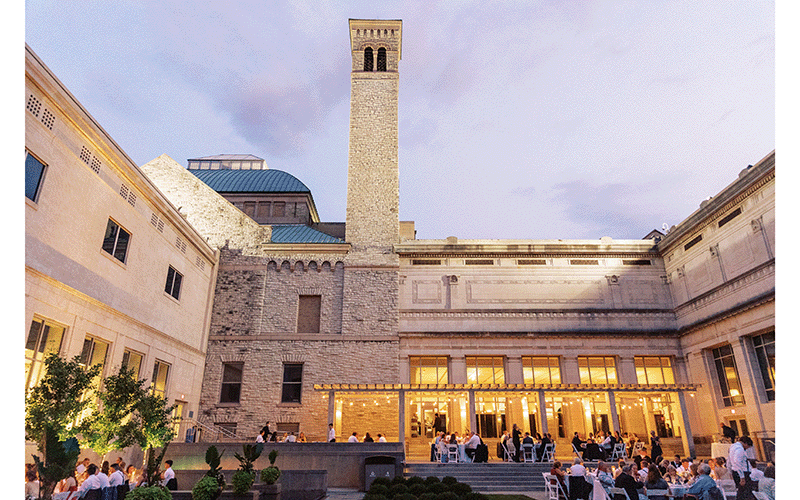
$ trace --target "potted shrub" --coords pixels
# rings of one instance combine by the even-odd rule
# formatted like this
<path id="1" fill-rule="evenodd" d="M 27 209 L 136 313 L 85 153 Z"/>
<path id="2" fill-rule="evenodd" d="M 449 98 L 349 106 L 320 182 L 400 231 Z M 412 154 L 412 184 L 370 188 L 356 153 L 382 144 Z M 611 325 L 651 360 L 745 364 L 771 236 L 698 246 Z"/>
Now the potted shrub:
<path id="1" fill-rule="evenodd" d="M 233 492 L 238 495 L 244 495 L 250 490 L 255 480 L 254 462 L 261 454 L 264 444 L 263 443 L 243 444 L 243 454 L 233 453 L 239 462 L 239 468 L 234 474 L 232 478 Z"/>
<path id="2" fill-rule="evenodd" d="M 155 485 L 151 486 L 142 486 L 135 488 L 127 493 L 125 497 L 126 500 L 171 500 L 172 496 L 171 492 L 161 485 Z"/>
<path id="3" fill-rule="evenodd" d="M 220 495 L 225 483 L 224 476 L 221 472 L 222 467 L 220 466 L 221 456 L 216 447 L 212 445 L 206 451 L 205 461 L 209 465 L 209 469 L 201 479 L 192 489 L 192 496 L 193 500 L 216 500 Z"/>
<path id="4" fill-rule="evenodd" d="M 270 466 L 261 471 L 260 476 L 262 483 L 258 488 L 261 493 L 260 498 L 263 500 L 267 499 L 272 500 L 280 500 L 281 492 L 281 484 L 276 482 L 280 477 L 281 473 L 277 466 L 274 465 L 276 458 L 278 454 L 277 450 L 272 450 L 269 455 Z"/>

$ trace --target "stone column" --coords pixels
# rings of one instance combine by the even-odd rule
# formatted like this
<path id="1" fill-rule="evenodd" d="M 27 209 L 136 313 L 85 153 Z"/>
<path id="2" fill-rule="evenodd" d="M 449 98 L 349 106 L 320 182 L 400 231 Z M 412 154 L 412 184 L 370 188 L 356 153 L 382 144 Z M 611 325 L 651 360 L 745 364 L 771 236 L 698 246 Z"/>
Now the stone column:
<path id="1" fill-rule="evenodd" d="M 523 384 L 524 380 L 523 373 L 521 357 L 517 356 L 515 357 L 507 357 L 506 382 L 508 384 Z"/>
<path id="2" fill-rule="evenodd" d="M 398 439 L 400 443 L 405 443 L 405 411 L 406 407 L 405 402 L 405 390 L 400 390 L 398 396 L 398 410 L 399 426 Z"/>
<path id="3" fill-rule="evenodd" d="M 578 361 L 576 357 L 564 357 L 562 360 L 563 369 L 562 378 L 562 383 L 569 384 L 580 384 L 580 377 L 578 365 Z"/>
<path id="4" fill-rule="evenodd" d="M 684 432 L 682 436 L 682 440 L 684 445 L 684 449 L 688 451 L 686 456 L 695 456 L 695 448 L 689 419 L 689 415 L 685 397 L 685 392 L 682 391 L 678 391 L 678 396 L 680 405 L 682 422 L 683 422 Z"/>
<path id="5" fill-rule="evenodd" d="M 335 391 L 331 390 L 328 394 L 328 419 L 326 423 L 324 434 L 326 437 L 325 441 L 328 441 L 327 437 L 328 435 L 328 428 L 327 424 L 335 422 Z"/>
<path id="6" fill-rule="evenodd" d="M 469 405 L 468 412 L 469 410 L 470 431 L 477 431 L 476 407 L 475 400 L 475 390 L 471 389 L 468 391 L 469 397 Z"/>
<path id="7" fill-rule="evenodd" d="M 637 384 L 638 380 L 636 374 L 635 362 L 633 357 L 624 357 L 620 356 L 618 359 L 618 379 L 620 384 Z"/>
<path id="8" fill-rule="evenodd" d="M 540 419 L 540 425 L 541 431 L 543 435 L 549 432 L 547 419 L 546 406 L 545 392 L 542 388 L 536 392 L 538 392 L 539 407 Z"/>
<path id="9" fill-rule="evenodd" d="M 452 384 L 467 384 L 466 363 L 465 357 L 462 354 L 461 356 L 451 357 L 450 360 L 449 379 Z"/>
<path id="10" fill-rule="evenodd" d="M 611 414 L 612 426 L 611 432 L 614 433 L 614 431 L 620 430 L 620 426 L 619 417 L 617 411 L 615 395 L 615 391 L 611 390 L 608 393 L 608 397 L 610 413 Z"/>

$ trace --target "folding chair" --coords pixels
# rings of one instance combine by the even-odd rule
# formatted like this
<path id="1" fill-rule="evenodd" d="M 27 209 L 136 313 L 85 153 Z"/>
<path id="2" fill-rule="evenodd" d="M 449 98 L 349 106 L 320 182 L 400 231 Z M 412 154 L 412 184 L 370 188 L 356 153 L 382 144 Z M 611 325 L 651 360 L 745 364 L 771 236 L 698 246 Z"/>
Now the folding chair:
<path id="1" fill-rule="evenodd" d="M 620 442 L 615 444 L 610 458 L 612 462 L 617 460 L 626 458 L 625 453 L 625 444 Z"/>
<path id="2" fill-rule="evenodd" d="M 614 487 L 613 488 L 609 488 L 608 493 L 609 496 L 611 500 L 616 500 L 616 496 L 619 495 L 623 495 L 625 499 L 626 500 L 631 500 L 628 496 L 626 490 L 622 488 L 618 488 Z M 639 499 L 634 499 L 637 500 Z"/>
<path id="3" fill-rule="evenodd" d="M 752 494 L 755 496 L 756 500 L 769 500 L 768 496 L 765 493 L 757 491 L 752 491 Z"/>
<path id="4" fill-rule="evenodd" d="M 535 461 L 534 448 L 533 444 L 522 444 L 522 450 L 523 462 L 528 463 L 532 463 Z"/>
<path id="5" fill-rule="evenodd" d="M 735 498 L 737 494 L 737 490 L 735 482 L 733 479 L 723 479 L 721 480 L 717 480 L 717 485 L 718 487 L 726 498 L 731 497 Z"/>
<path id="6" fill-rule="evenodd" d="M 644 443 L 640 441 L 637 441 L 634 445 L 632 457 L 631 458 L 639 453 L 639 451 L 643 449 L 644 447 Z"/>
<path id="7" fill-rule="evenodd" d="M 459 454 L 458 445 L 453 444 L 449 444 L 447 447 L 448 451 L 448 461 L 451 462 L 459 462 Z"/>
<path id="8" fill-rule="evenodd" d="M 570 495 L 564 490 L 563 486 L 556 476 L 551 474 L 549 477 L 549 481 L 550 485 L 551 495 L 555 495 L 548 498 L 554 500 L 568 500 Z"/>
<path id="9" fill-rule="evenodd" d="M 504 453 L 505 457 L 505 461 L 510 462 L 514 462 L 514 456 L 516 451 L 511 443 L 507 440 L 503 445 Z"/>
<path id="10" fill-rule="evenodd" d="M 582 453 L 573 443 L 572 446 L 573 451 L 578 458 L 582 458 Z"/>
<path id="11" fill-rule="evenodd" d="M 653 497 L 666 497 L 670 496 L 670 493 L 668 489 L 646 489 L 646 495 L 648 498 Z"/>
<path id="12" fill-rule="evenodd" d="M 543 461 L 552 462 L 554 461 L 555 445 L 554 443 L 549 443 L 545 445 L 545 448 L 543 456 Z"/>

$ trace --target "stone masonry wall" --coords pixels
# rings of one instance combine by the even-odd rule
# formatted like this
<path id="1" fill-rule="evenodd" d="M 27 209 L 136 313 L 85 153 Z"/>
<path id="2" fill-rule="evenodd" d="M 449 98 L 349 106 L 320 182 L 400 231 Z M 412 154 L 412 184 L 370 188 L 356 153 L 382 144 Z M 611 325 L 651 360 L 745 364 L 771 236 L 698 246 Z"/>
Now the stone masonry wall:
<path id="1" fill-rule="evenodd" d="M 396 270 L 375 268 L 371 269 L 349 269 L 345 267 L 342 321 L 342 333 L 346 335 L 355 335 L 368 336 L 385 335 L 397 336 L 399 325 L 398 300 L 398 274 Z"/>
<path id="2" fill-rule="evenodd" d="M 254 252 L 259 245 L 271 241 L 271 226 L 261 226 L 242 212 L 168 156 L 164 154 L 142 166 L 141 169 L 150 179 L 186 217 L 187 221 L 205 237 L 211 246 L 219 248 L 226 246 L 242 249 L 248 252 Z"/>

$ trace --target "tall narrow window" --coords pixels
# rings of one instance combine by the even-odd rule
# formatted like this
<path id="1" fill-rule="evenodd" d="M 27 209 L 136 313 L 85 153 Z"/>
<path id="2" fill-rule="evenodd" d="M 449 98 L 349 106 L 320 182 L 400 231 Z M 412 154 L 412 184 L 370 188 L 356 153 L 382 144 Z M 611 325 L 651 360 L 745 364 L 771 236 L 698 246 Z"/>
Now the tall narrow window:
<path id="1" fill-rule="evenodd" d="M 223 368 L 221 390 L 220 403 L 240 403 L 243 368 L 243 363 L 224 363 Z"/>
<path id="2" fill-rule="evenodd" d="M 110 344 L 100 339 L 89 336 L 85 338 L 80 358 L 80 363 L 87 368 L 98 365 L 101 367 L 98 376 L 98 378 L 102 376 L 103 367 Z"/>
<path id="3" fill-rule="evenodd" d="M 467 379 L 470 384 L 505 384 L 504 373 L 504 357 L 487 357 L 466 357 L 467 373 Z"/>
<path id="4" fill-rule="evenodd" d="M 559 358 L 554 356 L 537 356 L 533 357 L 522 357 L 524 384 L 555 385 L 561 383 L 560 375 Z"/>
<path id="5" fill-rule="evenodd" d="M 758 363 L 764 386 L 766 392 L 767 400 L 771 401 L 775 401 L 775 332 L 764 333 L 753 337 L 753 342 Z"/>
<path id="6" fill-rule="evenodd" d="M 151 389 L 153 393 L 162 397 L 165 397 L 167 383 L 170 365 L 157 359 L 154 364 L 154 368 L 151 386 Z"/>
<path id="7" fill-rule="evenodd" d="M 617 384 L 616 370 L 614 357 L 592 356 L 594 357 L 578 357 L 578 364 L 581 384 Z"/>
<path id="8" fill-rule="evenodd" d="M 25 191 L 26 197 L 32 201 L 37 201 L 45 168 L 45 165 L 35 157 L 26 151 L 25 168 Z"/>
<path id="9" fill-rule="evenodd" d="M 368 47 L 364 51 L 364 71 L 373 71 L 373 52 L 372 48 Z"/>
<path id="10" fill-rule="evenodd" d="M 111 219 L 109 219 L 102 246 L 102 249 L 124 264 L 127 253 L 127 250 L 130 238 L 130 234 Z"/>
<path id="11" fill-rule="evenodd" d="M 415 384 L 448 384 L 448 372 L 447 357 L 434 357 L 409 357 L 410 377 L 410 383 Z"/>
<path id="12" fill-rule="evenodd" d="M 300 403 L 301 401 L 302 371 L 303 365 L 301 364 L 284 364 L 284 368 L 281 403 Z"/>
<path id="13" fill-rule="evenodd" d="M 25 353 L 26 391 L 37 384 L 44 374 L 44 369 L 43 360 L 50 354 L 59 352 L 64 334 L 65 328 L 56 325 L 44 320 L 37 319 L 33 319 L 26 342 Z"/>
<path id="14" fill-rule="evenodd" d="M 123 355 L 122 365 L 133 372 L 134 378 L 138 380 L 140 375 L 141 365 L 143 359 L 143 355 L 134 351 L 125 348 Z"/>
<path id="15" fill-rule="evenodd" d="M 298 333 L 320 333 L 320 328 L 321 296 L 317 295 L 299 295 L 297 330 Z"/>
<path id="16" fill-rule="evenodd" d="M 171 266 L 169 266 L 165 288 L 165 292 L 170 295 L 177 300 L 179 300 L 182 281 L 182 274 L 178 272 Z"/>
<path id="17" fill-rule="evenodd" d="M 385 48 L 382 47 L 378 49 L 377 60 L 377 71 L 381 71 L 385 72 L 387 69 L 386 52 Z"/>
<path id="18" fill-rule="evenodd" d="M 743 396 L 733 352 L 731 346 L 728 344 L 712 350 L 722 396 L 724 406 L 744 405 L 745 401 Z"/>
<path id="19" fill-rule="evenodd" d="M 670 357 L 645 356 L 634 357 L 638 383 L 644 385 L 674 384 L 674 376 Z"/>

